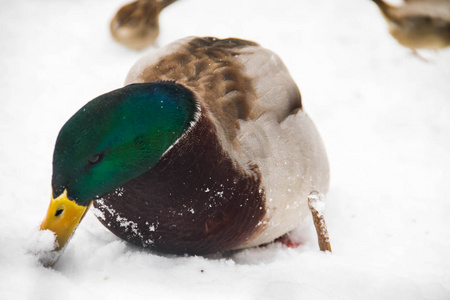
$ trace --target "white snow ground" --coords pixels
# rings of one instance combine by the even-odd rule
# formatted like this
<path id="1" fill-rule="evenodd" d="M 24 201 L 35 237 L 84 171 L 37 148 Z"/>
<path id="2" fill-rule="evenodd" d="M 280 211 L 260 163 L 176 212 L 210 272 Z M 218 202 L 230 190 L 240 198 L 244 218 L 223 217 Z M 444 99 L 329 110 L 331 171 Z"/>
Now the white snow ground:
<path id="1" fill-rule="evenodd" d="M 108 22 L 114 13 L 124 2 L 120 0 L 1 1 L 0 14 L 0 242 L 0 299 L 307 299 L 450 299 L 450 51 L 424 53 L 429 63 L 416 58 L 392 39 L 378 10 L 370 0 L 276 1 L 237 1 L 182 0 L 163 11 L 159 46 L 188 35 L 210 35 L 223 38 L 231 36 L 254 40 L 278 53 L 282 57 L 301 90 L 305 109 L 311 116 L 321 132 L 329 154 L 332 181 L 325 211 L 334 254 L 318 252 L 312 221 L 297 233 L 305 243 L 294 250 L 278 244 L 242 251 L 229 256 L 195 257 L 162 256 L 131 246 L 115 237 L 98 222 L 92 212 L 84 219 L 66 251 L 54 269 L 43 268 L 29 249 L 40 246 L 33 238 L 46 212 L 50 197 L 51 162 L 54 142 L 61 126 L 79 108 L 94 97 L 121 86 L 129 68 L 144 52 L 133 52 L 113 42 L 108 33 Z"/>

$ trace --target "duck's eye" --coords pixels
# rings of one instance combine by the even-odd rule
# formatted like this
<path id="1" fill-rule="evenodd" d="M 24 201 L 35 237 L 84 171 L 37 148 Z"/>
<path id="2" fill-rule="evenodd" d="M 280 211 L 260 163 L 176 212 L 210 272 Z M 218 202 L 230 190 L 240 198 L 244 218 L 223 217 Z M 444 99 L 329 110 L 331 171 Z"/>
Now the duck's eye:
<path id="1" fill-rule="evenodd" d="M 99 163 L 101 160 L 103 155 L 100 153 L 94 155 L 89 159 L 89 163 L 92 165 Z"/>

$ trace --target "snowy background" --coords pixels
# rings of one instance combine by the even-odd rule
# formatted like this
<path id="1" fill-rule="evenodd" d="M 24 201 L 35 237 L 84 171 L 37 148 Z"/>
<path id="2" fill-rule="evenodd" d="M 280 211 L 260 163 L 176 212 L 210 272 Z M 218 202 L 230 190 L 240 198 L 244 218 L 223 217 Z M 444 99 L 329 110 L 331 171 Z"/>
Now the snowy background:
<path id="1" fill-rule="evenodd" d="M 304 106 L 320 130 L 328 152 L 331 165 L 331 188 L 327 198 L 325 214 L 330 231 L 333 254 L 319 252 L 312 221 L 296 232 L 304 242 L 299 248 L 291 249 L 277 243 L 228 255 L 216 255 L 209 257 L 184 257 L 164 256 L 131 246 L 115 237 L 98 222 L 91 211 L 84 219 L 62 257 L 53 269 L 43 268 L 29 250 L 40 245 L 35 240 L 38 226 L 44 217 L 50 200 L 51 163 L 54 143 L 59 129 L 70 116 L 92 98 L 121 86 L 128 70 L 137 59 L 149 50 L 134 52 L 115 43 L 109 35 L 109 21 L 124 0 L 22 0 L 0 1 L 0 299 L 347 299 L 450 299 L 450 50 L 438 52 L 422 52 L 429 62 L 418 59 L 392 39 L 376 6 L 369 0 L 276 1 L 246 0 L 213 1 L 207 0 L 183 0 L 167 8 L 161 15 L 159 46 L 188 35 L 238 37 L 253 40 L 278 53 L 283 59 L 301 90 Z"/>

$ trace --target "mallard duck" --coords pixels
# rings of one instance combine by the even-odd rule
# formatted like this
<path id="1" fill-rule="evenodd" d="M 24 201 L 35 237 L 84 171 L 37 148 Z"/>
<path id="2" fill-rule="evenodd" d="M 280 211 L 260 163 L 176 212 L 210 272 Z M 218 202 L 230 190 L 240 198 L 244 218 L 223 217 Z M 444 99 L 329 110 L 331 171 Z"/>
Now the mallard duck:
<path id="1" fill-rule="evenodd" d="M 402 6 L 394 6 L 387 3 L 382 0 L 371 0 L 376 3 L 382 13 L 388 24 L 391 35 L 403 46 L 413 49 L 437 49 L 450 46 L 450 0 L 406 0 Z"/>
<path id="2" fill-rule="evenodd" d="M 256 246 L 268 243 L 298 227 L 308 213 L 308 196 L 312 191 L 327 192 L 329 181 L 329 166 L 323 143 L 315 126 L 303 109 L 299 90 L 278 55 L 253 42 L 234 38 L 225 39 L 190 37 L 172 43 L 143 57 L 130 70 L 123 87 L 93 99 L 72 116 L 62 128 L 57 139 L 53 156 L 52 199 L 47 215 L 41 225 L 42 230 L 49 229 L 55 233 L 59 251 L 64 247 L 91 204 L 97 208 L 97 218 L 114 234 L 131 243 L 165 253 L 182 254 L 206 254 Z"/>
<path id="3" fill-rule="evenodd" d="M 119 9 L 113 18 L 110 23 L 110 31 L 114 39 L 118 42 L 132 49 L 139 50 L 149 46 L 154 43 L 159 34 L 159 15 L 164 8 L 176 1 L 177 0 L 138 0 L 123 6 Z"/>

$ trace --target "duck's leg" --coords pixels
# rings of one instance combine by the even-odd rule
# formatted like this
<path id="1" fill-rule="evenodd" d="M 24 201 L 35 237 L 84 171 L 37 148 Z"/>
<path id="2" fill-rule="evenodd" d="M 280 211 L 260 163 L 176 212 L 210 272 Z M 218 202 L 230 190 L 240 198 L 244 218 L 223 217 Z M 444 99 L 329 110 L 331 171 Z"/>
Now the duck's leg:
<path id="1" fill-rule="evenodd" d="M 428 59 L 427 59 L 421 55 L 420 54 L 416 49 L 412 48 L 411 47 L 412 53 L 412 55 L 416 57 L 426 63 L 429 63 Z"/>
<path id="2" fill-rule="evenodd" d="M 299 247 L 302 243 L 294 238 L 291 238 L 290 233 L 287 233 L 282 236 L 276 239 L 274 242 L 279 242 L 283 244 L 285 246 L 289 248 L 295 248 Z"/>
<path id="3" fill-rule="evenodd" d="M 321 251 L 327 251 L 332 252 L 327 228 L 322 209 L 324 205 L 323 200 L 324 195 L 319 193 L 316 191 L 312 191 L 308 197 L 308 205 L 312 215 L 318 238 L 319 247 Z"/>

